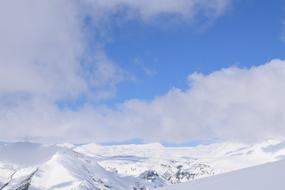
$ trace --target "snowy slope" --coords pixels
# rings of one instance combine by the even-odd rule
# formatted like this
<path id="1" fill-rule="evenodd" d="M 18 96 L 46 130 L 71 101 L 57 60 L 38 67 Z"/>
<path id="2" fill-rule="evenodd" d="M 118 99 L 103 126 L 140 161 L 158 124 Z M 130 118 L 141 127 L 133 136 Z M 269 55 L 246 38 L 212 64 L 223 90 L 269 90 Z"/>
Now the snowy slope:
<path id="1" fill-rule="evenodd" d="M 285 173 L 284 171 L 285 167 L 285 161 L 280 161 L 272 163 L 263 165 L 241 170 L 228 173 L 220 175 L 210 177 L 186 183 L 174 185 L 169 186 L 160 190 L 178 190 L 176 189 L 183 190 L 217 190 L 284 190 L 285 186 L 285 179 L 284 181 Z"/>
<path id="2" fill-rule="evenodd" d="M 136 183 L 140 183 L 140 181 L 130 177 L 128 178 L 122 178 L 113 173 L 107 171 L 103 168 L 94 160 L 84 156 L 78 153 L 68 150 L 64 150 L 58 153 L 57 153 L 47 162 L 43 165 L 39 167 L 39 171 L 36 173 L 31 182 L 31 189 L 59 189 L 63 190 L 76 189 L 80 190 L 83 189 L 100 189 L 104 190 L 111 189 L 116 189 L 121 190 L 130 189 L 135 186 Z"/>

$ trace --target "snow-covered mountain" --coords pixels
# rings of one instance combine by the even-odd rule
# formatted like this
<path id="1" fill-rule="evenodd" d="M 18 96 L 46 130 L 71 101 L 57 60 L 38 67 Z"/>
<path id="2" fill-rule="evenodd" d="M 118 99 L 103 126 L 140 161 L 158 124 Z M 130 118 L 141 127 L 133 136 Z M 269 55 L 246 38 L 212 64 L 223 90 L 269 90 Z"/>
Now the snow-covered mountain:
<path id="1" fill-rule="evenodd" d="M 160 144 L 126 145 L 102 146 L 96 144 L 92 144 L 75 145 L 71 144 L 47 145 L 23 142 L 19 143 L 0 143 L 0 190 L 68 190 L 72 189 L 76 190 L 95 189 L 105 190 L 110 189 L 124 190 L 133 189 L 152 189 L 210 176 L 243 168 L 275 161 L 282 159 L 285 155 L 285 143 L 277 141 L 265 141 L 267 142 L 252 145 L 236 143 L 219 143 L 207 145 L 201 145 L 193 147 L 183 147 L 177 148 L 169 147 L 165 147 Z"/>
<path id="2" fill-rule="evenodd" d="M 178 190 L 176 189 L 183 190 L 284 190 L 285 184 L 284 178 L 285 176 L 284 172 L 285 164 L 285 160 L 276 162 L 263 165 L 231 172 L 224 174 L 202 179 L 197 180 L 187 183 L 173 185 L 160 189 L 163 190 Z"/>

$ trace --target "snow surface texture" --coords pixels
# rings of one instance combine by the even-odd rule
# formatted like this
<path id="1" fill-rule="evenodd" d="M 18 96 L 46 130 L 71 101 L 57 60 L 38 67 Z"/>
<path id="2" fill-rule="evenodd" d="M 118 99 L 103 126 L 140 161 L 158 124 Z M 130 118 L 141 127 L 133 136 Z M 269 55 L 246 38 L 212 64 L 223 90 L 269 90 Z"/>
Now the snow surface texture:
<path id="1" fill-rule="evenodd" d="M 280 160 L 285 156 L 285 143 L 277 141 L 268 141 L 263 143 L 251 145 L 234 143 L 221 143 L 191 147 L 175 148 L 165 147 L 159 144 L 131 145 L 102 146 L 95 144 L 73 145 L 74 144 L 45 145 L 24 142 L 20 143 L 0 143 L 0 190 L 85 190 L 90 189 L 94 190 L 98 189 L 103 190 L 113 189 L 118 190 L 134 190 L 153 189 L 178 183 L 191 181 L 197 179 L 252 166 Z"/>
<path id="2" fill-rule="evenodd" d="M 193 181 L 192 182 L 169 186 L 160 190 L 178 190 L 176 189 L 183 190 L 284 190 L 285 184 L 284 178 L 285 176 L 284 170 L 285 166 L 285 161 L 279 161 L 277 162 L 263 165 L 237 171 L 215 176 Z"/>

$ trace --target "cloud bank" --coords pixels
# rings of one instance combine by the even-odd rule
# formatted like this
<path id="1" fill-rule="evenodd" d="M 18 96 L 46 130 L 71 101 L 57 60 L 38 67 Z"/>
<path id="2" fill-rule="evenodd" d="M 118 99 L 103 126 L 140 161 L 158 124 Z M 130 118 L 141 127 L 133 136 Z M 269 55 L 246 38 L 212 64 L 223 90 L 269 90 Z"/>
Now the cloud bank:
<path id="1" fill-rule="evenodd" d="M 273 60 L 263 65 L 249 68 L 241 68 L 233 67 L 220 70 L 207 75 L 196 73 L 189 75 L 189 88 L 185 90 L 177 89 L 172 89 L 166 94 L 150 101 L 130 100 L 119 105 L 115 109 L 105 108 L 95 108 L 87 105 L 83 108 L 75 111 L 58 109 L 55 105 L 47 104 L 40 100 L 31 99 L 30 101 L 16 103 L 12 105 L 2 105 L 0 120 L 1 124 L 1 138 L 37 137 L 39 139 L 57 139 L 77 141 L 77 140 L 102 142 L 107 141 L 120 141 L 135 138 L 140 138 L 146 141 L 182 142 L 193 140 L 213 139 L 247 141 L 256 141 L 273 138 L 282 138 L 285 134 L 285 84 L 285 60 Z"/>

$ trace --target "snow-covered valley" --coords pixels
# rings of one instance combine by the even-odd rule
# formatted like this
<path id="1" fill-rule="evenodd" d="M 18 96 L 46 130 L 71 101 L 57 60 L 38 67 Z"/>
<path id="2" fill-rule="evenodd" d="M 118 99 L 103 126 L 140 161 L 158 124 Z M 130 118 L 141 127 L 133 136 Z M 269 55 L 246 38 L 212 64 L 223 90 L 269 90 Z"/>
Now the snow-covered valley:
<path id="1" fill-rule="evenodd" d="M 137 145 L 123 145 L 103 146 L 96 144 L 89 144 L 77 145 L 69 144 L 47 145 L 26 142 L 12 143 L 0 143 L 0 190 L 71 190 L 98 189 L 102 190 L 113 189 L 153 189 L 215 175 L 240 169 L 275 161 L 280 160 L 285 156 L 285 143 L 273 140 L 257 144 L 221 143 L 191 147 L 165 147 L 158 143 Z"/>

